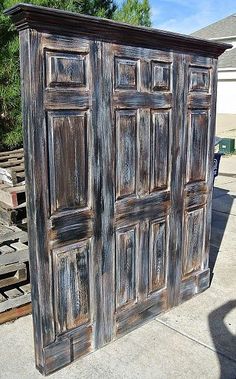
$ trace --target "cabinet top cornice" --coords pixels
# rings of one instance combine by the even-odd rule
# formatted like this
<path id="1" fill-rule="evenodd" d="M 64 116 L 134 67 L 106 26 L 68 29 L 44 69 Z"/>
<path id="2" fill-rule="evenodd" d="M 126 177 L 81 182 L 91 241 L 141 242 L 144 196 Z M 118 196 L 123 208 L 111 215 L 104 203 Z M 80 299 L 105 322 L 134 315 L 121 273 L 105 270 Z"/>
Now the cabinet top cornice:
<path id="1" fill-rule="evenodd" d="M 216 58 L 227 49 L 232 47 L 230 44 L 218 43 L 197 38 L 147 27 L 134 26 L 123 23 L 119 23 L 114 21 L 66 11 L 27 4 L 20 3 L 4 11 L 6 15 L 10 16 L 18 31 L 30 28 L 43 32 L 62 34 L 77 36 L 86 36 L 93 39 L 129 45 L 152 48 L 172 50 L 198 54 Z"/>

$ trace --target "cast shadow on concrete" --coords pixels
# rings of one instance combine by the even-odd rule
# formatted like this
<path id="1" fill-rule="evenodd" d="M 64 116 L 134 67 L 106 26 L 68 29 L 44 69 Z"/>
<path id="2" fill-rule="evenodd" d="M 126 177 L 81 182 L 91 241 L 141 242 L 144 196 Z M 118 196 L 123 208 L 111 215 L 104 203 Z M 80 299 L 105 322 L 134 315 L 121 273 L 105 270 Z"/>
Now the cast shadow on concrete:
<path id="1" fill-rule="evenodd" d="M 236 306 L 236 300 L 228 301 L 228 302 L 211 312 L 208 317 L 209 327 L 211 335 L 217 354 L 221 370 L 220 379 L 236 379 L 236 373 L 235 369 L 236 365 L 236 335 L 231 333 L 229 329 L 231 323 L 227 322 L 226 317 Z"/>
<path id="2" fill-rule="evenodd" d="M 229 331 L 230 324 L 227 326 L 226 316 L 236 307 L 236 300 L 228 302 L 211 312 L 208 317 L 209 327 L 211 335 L 217 354 L 221 370 L 220 379 L 236 379 L 236 373 L 234 369 L 236 362 L 236 336 Z M 214 186 L 212 214 L 212 225 L 211 240 L 209 261 L 209 265 L 211 272 L 211 282 L 214 274 L 214 269 L 218 255 L 219 255 L 221 243 L 225 232 L 229 216 L 230 215 L 233 202 L 236 197 L 228 192 L 231 191 Z M 233 365 L 229 365 L 231 361 Z"/>
<path id="3" fill-rule="evenodd" d="M 209 264 L 211 275 L 210 284 L 214 275 L 214 269 L 217 258 L 219 253 L 220 247 L 225 231 L 228 220 L 233 202 L 236 196 L 229 194 L 228 190 L 216 187 L 214 187 L 213 197 L 212 216 L 212 223 L 210 248 L 209 259 Z"/>

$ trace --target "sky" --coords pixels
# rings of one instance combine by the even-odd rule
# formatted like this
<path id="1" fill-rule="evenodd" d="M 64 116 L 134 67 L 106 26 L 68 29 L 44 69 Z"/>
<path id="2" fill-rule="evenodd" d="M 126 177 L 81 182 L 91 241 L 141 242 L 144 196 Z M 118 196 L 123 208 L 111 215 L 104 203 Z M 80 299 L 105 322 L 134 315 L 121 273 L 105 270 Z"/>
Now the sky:
<path id="1" fill-rule="evenodd" d="M 155 28 L 162 29 L 185 34 L 189 34 L 211 24 L 236 12 L 236 0 L 163 0 L 149 0 L 150 2 L 152 14 L 152 26 Z"/>

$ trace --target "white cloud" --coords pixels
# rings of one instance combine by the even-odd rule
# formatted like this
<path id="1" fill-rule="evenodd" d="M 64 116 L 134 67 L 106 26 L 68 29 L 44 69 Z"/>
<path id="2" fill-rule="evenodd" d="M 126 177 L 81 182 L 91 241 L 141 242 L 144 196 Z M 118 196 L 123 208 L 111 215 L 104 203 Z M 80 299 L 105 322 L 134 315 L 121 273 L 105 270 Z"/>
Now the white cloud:
<path id="1" fill-rule="evenodd" d="M 207 15 L 203 14 L 201 15 L 196 15 L 189 17 L 184 17 L 180 20 L 175 18 L 169 19 L 168 20 L 164 22 L 159 24 L 159 23 L 154 26 L 160 29 L 167 30 L 180 33 L 187 34 L 191 33 L 201 28 L 210 24 L 209 18 Z"/>
<path id="2" fill-rule="evenodd" d="M 197 0 L 159 0 L 158 6 L 155 6 L 156 0 L 151 1 L 153 11 L 152 15 L 153 27 L 166 30 L 187 34 L 191 33 L 223 18 L 235 12 L 236 11 L 235 0 L 226 0 L 223 2 L 220 0 Z M 172 12 L 169 11 L 173 8 Z M 179 12 L 182 11 L 182 14 Z"/>

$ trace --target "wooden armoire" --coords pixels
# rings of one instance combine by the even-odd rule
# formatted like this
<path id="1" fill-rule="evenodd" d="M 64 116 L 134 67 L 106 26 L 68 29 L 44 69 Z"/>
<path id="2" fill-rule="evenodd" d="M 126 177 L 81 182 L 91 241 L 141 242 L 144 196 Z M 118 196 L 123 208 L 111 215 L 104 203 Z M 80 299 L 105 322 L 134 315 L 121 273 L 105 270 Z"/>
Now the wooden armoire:
<path id="1" fill-rule="evenodd" d="M 83 15 L 24 4 L 19 4 L 6 11 L 19 31 L 22 89 L 23 118 L 32 291 L 33 317 L 37 368 L 44 374 L 48 374 L 68 364 L 75 359 L 96 349 L 135 328 L 148 319 L 175 306 L 207 288 L 209 284 L 208 260 L 211 216 L 212 174 L 217 76 L 217 58 L 229 45 L 221 44 L 149 28 L 138 27 Z"/>

